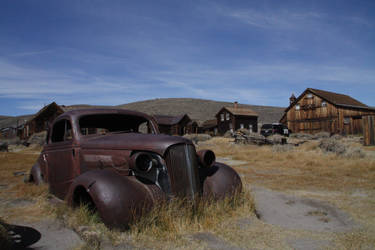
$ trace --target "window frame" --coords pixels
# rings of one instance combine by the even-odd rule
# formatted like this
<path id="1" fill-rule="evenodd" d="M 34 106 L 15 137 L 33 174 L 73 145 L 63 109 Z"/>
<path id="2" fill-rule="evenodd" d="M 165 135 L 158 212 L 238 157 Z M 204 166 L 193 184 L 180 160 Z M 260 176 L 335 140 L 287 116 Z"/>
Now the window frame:
<path id="1" fill-rule="evenodd" d="M 49 137 L 49 141 L 51 144 L 60 143 L 64 143 L 71 142 L 73 141 L 75 137 L 74 136 L 73 128 L 71 120 L 66 118 L 62 118 L 61 120 L 57 121 L 53 124 L 51 134 L 47 137 Z M 56 131 L 57 127 L 60 123 L 64 123 L 64 129 L 62 137 L 62 140 L 59 140 L 55 141 L 54 134 Z M 68 124 L 70 125 L 71 137 L 70 139 L 67 139 Z"/>

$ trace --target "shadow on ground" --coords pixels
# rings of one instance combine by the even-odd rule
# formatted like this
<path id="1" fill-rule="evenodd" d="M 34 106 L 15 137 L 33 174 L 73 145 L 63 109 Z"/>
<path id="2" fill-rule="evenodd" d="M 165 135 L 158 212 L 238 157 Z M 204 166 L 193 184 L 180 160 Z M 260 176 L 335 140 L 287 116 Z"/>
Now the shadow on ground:
<path id="1" fill-rule="evenodd" d="M 9 236 L 12 241 L 12 249 L 33 249 L 28 247 L 38 242 L 41 238 L 41 233 L 33 228 L 31 227 L 15 225 L 5 224 L 6 223 L 1 223 L 1 224 L 8 232 Z"/>

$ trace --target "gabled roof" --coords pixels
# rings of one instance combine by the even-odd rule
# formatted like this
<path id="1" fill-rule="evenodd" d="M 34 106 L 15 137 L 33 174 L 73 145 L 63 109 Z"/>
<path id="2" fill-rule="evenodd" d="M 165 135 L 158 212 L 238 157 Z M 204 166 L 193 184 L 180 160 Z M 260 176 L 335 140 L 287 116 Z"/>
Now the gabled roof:
<path id="1" fill-rule="evenodd" d="M 44 112 L 49 109 L 49 108 L 54 107 L 58 110 L 60 110 L 63 114 L 64 110 L 60 107 L 62 106 L 60 106 L 54 102 L 51 103 L 45 106 L 41 109 L 35 114 L 33 119 L 37 118 L 39 116 Z"/>
<path id="2" fill-rule="evenodd" d="M 254 116 L 258 117 L 258 114 L 252 110 L 248 108 L 230 107 L 223 107 L 216 115 L 216 116 L 224 109 L 226 110 L 235 116 Z"/>
<path id="3" fill-rule="evenodd" d="M 344 106 L 342 105 L 349 106 L 355 106 L 365 108 L 369 108 L 368 106 L 351 97 L 347 95 L 331 92 L 321 90 L 317 89 L 308 88 L 307 90 L 328 101 L 338 106 Z"/>
<path id="4" fill-rule="evenodd" d="M 284 111 L 286 112 L 296 103 L 307 93 L 310 92 L 330 103 L 336 106 L 351 108 L 358 108 L 362 109 L 373 110 L 375 111 L 375 109 L 372 108 L 351 97 L 347 95 L 316 89 L 311 88 L 307 88 L 296 100 L 296 101 L 290 104 L 290 106 Z"/>
<path id="5" fill-rule="evenodd" d="M 190 120 L 189 116 L 187 114 L 183 114 L 183 115 L 176 116 L 158 115 L 154 115 L 154 117 L 156 121 L 159 125 L 173 125 L 177 124 L 186 117 Z"/>

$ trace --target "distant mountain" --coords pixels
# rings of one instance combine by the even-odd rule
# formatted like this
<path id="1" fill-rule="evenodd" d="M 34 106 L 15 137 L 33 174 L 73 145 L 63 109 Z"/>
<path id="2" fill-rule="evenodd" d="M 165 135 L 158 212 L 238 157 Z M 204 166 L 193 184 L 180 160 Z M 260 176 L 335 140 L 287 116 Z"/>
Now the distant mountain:
<path id="1" fill-rule="evenodd" d="M 116 107 L 139 111 L 152 115 L 158 114 L 169 115 L 178 115 L 187 113 L 191 119 L 196 120 L 201 123 L 204 121 L 211 119 L 215 119 L 215 116 L 220 109 L 224 106 L 233 106 L 233 103 L 199 99 L 187 98 L 160 98 L 162 99 L 157 99 L 142 101 L 119 105 Z M 239 107 L 249 108 L 259 114 L 259 123 L 270 123 L 279 121 L 284 113 L 285 107 L 262 106 L 256 105 L 249 105 L 239 104 Z"/>
<path id="2" fill-rule="evenodd" d="M 22 116 L 8 117 L 1 119 L 0 120 L 0 129 L 3 128 L 11 127 L 15 128 L 18 126 L 22 125 L 27 121 L 33 118 L 34 115 L 24 115 Z"/>
<path id="3" fill-rule="evenodd" d="M 4 116 L 0 115 L 0 120 L 6 119 L 12 117 L 10 116 Z"/>

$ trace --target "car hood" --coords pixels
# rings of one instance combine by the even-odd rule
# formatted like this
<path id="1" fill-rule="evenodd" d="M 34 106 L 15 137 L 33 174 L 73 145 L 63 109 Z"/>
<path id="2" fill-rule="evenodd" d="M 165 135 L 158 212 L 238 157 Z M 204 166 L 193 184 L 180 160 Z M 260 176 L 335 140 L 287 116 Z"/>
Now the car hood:
<path id="1" fill-rule="evenodd" d="M 84 149 L 114 149 L 135 150 L 150 151 L 155 152 L 163 156 L 165 152 L 171 145 L 184 143 L 185 144 L 192 144 L 192 142 L 185 138 L 177 136 L 173 136 L 158 134 L 150 134 L 128 133 L 121 134 L 111 134 L 95 136 L 93 137 L 89 136 L 81 140 L 81 147 Z"/>

